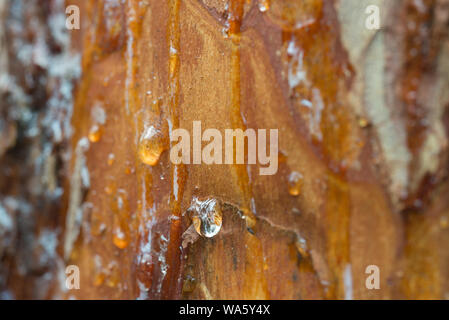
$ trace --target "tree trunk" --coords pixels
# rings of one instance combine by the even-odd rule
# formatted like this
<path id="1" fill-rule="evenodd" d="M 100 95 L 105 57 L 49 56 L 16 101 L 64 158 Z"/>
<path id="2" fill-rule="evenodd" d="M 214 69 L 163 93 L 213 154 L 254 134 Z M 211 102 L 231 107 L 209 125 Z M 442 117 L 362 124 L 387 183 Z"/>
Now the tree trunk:
<path id="1" fill-rule="evenodd" d="M 449 0 L 177 0 L 155 1 L 86 0 L 0 1 L 0 298 L 166 299 L 449 299 L 449 182 L 447 178 L 449 123 Z M 227 165 L 175 164 L 170 160 L 170 133 L 181 127 L 192 132 L 193 121 L 201 121 L 202 129 L 279 129 L 278 171 L 273 175 L 260 175 L 262 165 L 238 164 Z M 197 234 L 200 210 L 208 210 L 223 221 L 220 231 L 211 239 Z M 69 4 L 80 7 L 81 29 L 67 31 L 65 9 Z M 67 289 L 65 270 L 71 264 L 80 268 L 80 290 Z M 380 289 L 368 289 L 366 267 L 373 265 L 380 269 Z M 366 27 L 369 5 L 380 8 L 380 29 L 372 30 Z"/>

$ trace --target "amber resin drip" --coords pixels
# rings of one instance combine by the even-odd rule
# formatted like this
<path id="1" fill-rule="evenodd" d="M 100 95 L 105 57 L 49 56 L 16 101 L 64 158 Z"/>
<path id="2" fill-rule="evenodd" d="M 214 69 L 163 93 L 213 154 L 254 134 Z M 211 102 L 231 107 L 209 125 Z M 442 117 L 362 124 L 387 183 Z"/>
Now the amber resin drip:
<path id="1" fill-rule="evenodd" d="M 231 41 L 231 72 L 230 76 L 231 82 L 231 99 L 230 116 L 233 129 L 239 129 L 246 130 L 246 125 L 243 120 L 241 113 L 241 84 L 240 53 L 241 27 L 244 11 L 244 0 L 233 0 L 229 2 L 228 22 L 228 34 Z M 251 197 L 251 193 L 249 179 L 246 165 L 235 164 L 234 167 L 236 178 L 243 195 L 244 204 L 248 212 Z M 234 145 L 234 160 L 236 156 L 235 144 Z M 245 154 L 247 154 L 247 146 L 245 146 Z"/>
<path id="2" fill-rule="evenodd" d="M 231 0 L 229 3 L 228 18 L 227 22 L 228 28 L 228 33 L 231 43 L 231 95 L 230 118 L 233 129 L 240 129 L 244 131 L 247 129 L 241 112 L 241 28 L 244 15 L 245 0 Z M 245 262 L 248 267 L 245 271 L 243 287 L 244 294 L 244 298 L 256 297 L 259 299 L 269 299 L 269 294 L 266 279 L 263 270 L 263 249 L 260 241 L 256 236 L 252 235 L 249 232 L 245 234 L 245 243 L 246 247 L 245 256 Z M 247 226 L 253 228 L 256 220 L 251 204 L 252 198 L 252 191 L 247 166 L 240 164 L 233 164 L 234 176 L 237 182 L 243 198 L 242 209 L 246 218 Z M 236 146 L 234 142 L 234 160 L 236 156 Z M 245 144 L 245 155 L 249 147 Z"/>
<path id="3" fill-rule="evenodd" d="M 124 249 L 128 247 L 130 243 L 130 209 L 128 200 L 128 196 L 124 190 L 118 190 L 116 198 L 114 194 L 111 206 L 113 213 L 113 242 L 116 247 L 120 249 Z"/>
<path id="4" fill-rule="evenodd" d="M 180 249 L 182 240 L 181 209 L 181 202 L 183 195 L 186 177 L 186 169 L 184 164 L 178 165 L 171 165 L 170 170 L 171 183 L 170 198 L 170 206 L 172 217 L 170 220 L 169 242 L 166 254 L 166 262 L 169 267 L 163 281 L 161 296 L 163 299 L 180 297 L 182 290 L 181 278 L 178 276 L 183 273 L 181 269 L 182 253 Z M 168 90 L 169 100 L 169 120 L 169 134 L 173 130 L 179 127 L 179 109 L 180 81 L 179 77 L 180 67 L 180 8 L 181 0 L 168 0 L 169 14 L 167 34 L 168 38 L 168 49 L 169 63 L 168 67 L 169 75 L 169 86 Z"/>

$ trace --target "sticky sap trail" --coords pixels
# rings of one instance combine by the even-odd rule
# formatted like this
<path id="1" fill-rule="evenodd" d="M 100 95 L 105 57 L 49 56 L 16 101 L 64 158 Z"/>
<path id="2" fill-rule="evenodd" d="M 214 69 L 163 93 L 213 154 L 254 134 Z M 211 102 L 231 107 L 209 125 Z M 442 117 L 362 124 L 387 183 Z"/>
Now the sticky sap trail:
<path id="1" fill-rule="evenodd" d="M 231 97 L 230 116 L 233 129 L 239 129 L 246 130 L 246 125 L 241 113 L 241 71 L 240 67 L 241 59 L 241 50 L 240 46 L 241 34 L 241 26 L 244 13 L 245 0 L 231 0 L 229 4 L 228 21 L 227 19 L 228 33 L 231 43 Z M 246 257 L 246 263 L 244 285 L 245 298 L 254 298 L 257 292 L 257 299 L 269 299 L 269 293 L 267 289 L 267 282 L 263 270 L 264 261 L 263 250 L 260 240 L 249 233 L 245 233 Z M 249 170 L 246 165 L 233 164 L 234 176 L 237 181 L 240 190 L 243 196 L 243 207 L 241 208 L 245 215 L 247 223 L 255 223 L 256 219 L 252 210 L 255 210 L 250 181 Z M 236 145 L 234 144 L 233 158 L 235 159 L 236 155 Z M 248 147 L 245 144 L 245 154 L 247 154 Z"/>
<path id="2" fill-rule="evenodd" d="M 161 290 L 161 299 L 180 297 L 181 292 L 181 263 L 182 257 L 181 246 L 182 238 L 181 240 L 182 230 L 181 219 L 182 215 L 181 210 L 181 202 L 184 190 L 187 172 L 184 164 L 176 165 L 172 164 L 170 168 L 171 185 L 170 196 L 169 200 L 171 213 L 169 237 L 166 252 L 165 263 L 170 266 L 166 272 Z M 167 29 L 169 62 L 168 68 L 169 72 L 168 97 L 169 103 L 168 117 L 169 135 L 175 129 L 179 128 L 179 106 L 180 82 L 179 78 L 180 62 L 180 11 L 181 0 L 168 0 L 169 17 Z"/>

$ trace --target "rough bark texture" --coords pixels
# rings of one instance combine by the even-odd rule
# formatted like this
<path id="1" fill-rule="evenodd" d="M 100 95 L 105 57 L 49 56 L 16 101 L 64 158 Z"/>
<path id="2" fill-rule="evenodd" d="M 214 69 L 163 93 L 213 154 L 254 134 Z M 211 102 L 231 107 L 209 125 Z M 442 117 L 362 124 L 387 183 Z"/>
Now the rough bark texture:
<path id="1" fill-rule="evenodd" d="M 449 299 L 449 182 L 447 178 L 449 123 L 449 0 L 134 0 L 0 1 L 0 298 L 243 299 Z M 169 158 L 169 132 L 175 128 L 192 129 L 192 122 L 201 120 L 203 128 L 279 129 L 279 170 L 275 176 L 259 176 L 259 165 L 173 165 Z M 191 217 L 188 210 L 196 199 L 216 199 L 222 212 L 223 228 L 213 239 L 190 238 Z M 152 126 L 161 136 L 149 146 L 160 157 L 153 167 L 142 161 L 142 135 Z M 81 30 L 65 30 L 65 5 L 78 4 L 81 12 Z M 81 273 L 81 290 L 65 289 L 65 266 L 78 265 Z M 374 4 L 381 9 L 381 30 L 365 29 L 366 6 Z M 365 268 L 370 265 L 380 266 L 381 290 L 367 290 Z M 290 185 L 293 176 L 303 176 L 297 185 Z"/>

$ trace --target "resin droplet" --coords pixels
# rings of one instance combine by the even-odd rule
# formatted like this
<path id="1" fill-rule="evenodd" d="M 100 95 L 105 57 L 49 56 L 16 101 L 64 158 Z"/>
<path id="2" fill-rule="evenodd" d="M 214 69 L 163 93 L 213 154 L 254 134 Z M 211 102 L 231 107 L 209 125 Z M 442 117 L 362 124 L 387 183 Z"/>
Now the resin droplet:
<path id="1" fill-rule="evenodd" d="M 116 247 L 120 249 L 124 249 L 127 248 L 130 242 L 130 230 L 129 228 L 130 218 L 129 214 L 130 210 L 129 205 L 128 198 L 125 191 L 120 189 L 118 192 L 119 194 L 114 202 L 111 203 L 111 207 L 113 212 L 113 242 Z"/>
<path id="2" fill-rule="evenodd" d="M 101 286 L 104 282 L 106 277 L 106 273 L 105 272 L 102 265 L 102 260 L 100 256 L 96 255 L 94 257 L 94 265 L 95 269 L 94 274 L 94 283 L 93 283 L 95 287 Z"/>
<path id="3" fill-rule="evenodd" d="M 213 199 L 208 199 L 204 201 L 201 201 L 195 198 L 192 205 L 189 209 L 193 214 L 192 219 L 194 227 L 197 233 L 206 238 L 211 238 L 218 234 L 221 228 L 222 224 L 222 214 L 220 205 L 217 200 Z"/>
<path id="4" fill-rule="evenodd" d="M 97 272 L 99 273 L 95 274 L 94 279 L 94 286 L 96 286 L 97 287 L 102 285 L 103 284 L 106 277 L 105 273 L 101 272 Z"/>
<path id="5" fill-rule="evenodd" d="M 305 239 L 301 238 L 299 238 L 296 242 L 295 244 L 296 248 L 301 256 L 302 257 L 308 257 L 309 253 L 308 255 L 307 243 Z"/>
<path id="6" fill-rule="evenodd" d="M 112 166 L 114 164 L 115 160 L 115 155 L 113 154 L 109 154 L 107 162 L 109 166 Z"/>
<path id="7" fill-rule="evenodd" d="M 124 231 L 119 228 L 117 228 L 114 230 L 113 237 L 113 242 L 116 247 L 120 249 L 124 249 L 128 246 L 129 242 L 127 239 L 127 238 Z"/>
<path id="8" fill-rule="evenodd" d="M 258 6 L 260 11 L 263 12 L 267 12 L 270 7 L 270 0 L 259 0 Z"/>
<path id="9" fill-rule="evenodd" d="M 365 118 L 360 118 L 359 121 L 359 125 L 361 128 L 365 128 L 369 126 L 369 121 Z"/>
<path id="10" fill-rule="evenodd" d="M 303 175 L 297 172 L 292 172 L 289 177 L 288 182 L 288 188 L 289 194 L 293 196 L 297 196 L 301 194 L 303 185 Z"/>
<path id="11" fill-rule="evenodd" d="M 101 128 L 97 125 L 96 124 L 91 127 L 91 128 L 88 135 L 88 138 L 90 142 L 94 143 L 98 142 L 101 138 Z"/>
<path id="12" fill-rule="evenodd" d="M 116 262 L 114 261 L 108 265 L 108 275 L 106 285 L 111 288 L 115 288 L 120 282 L 120 271 Z"/>
<path id="13" fill-rule="evenodd" d="M 152 126 L 146 128 L 143 133 L 140 139 L 138 151 L 139 159 L 144 163 L 151 166 L 155 166 L 158 162 L 161 155 L 164 150 L 163 142 L 161 133 Z"/>

